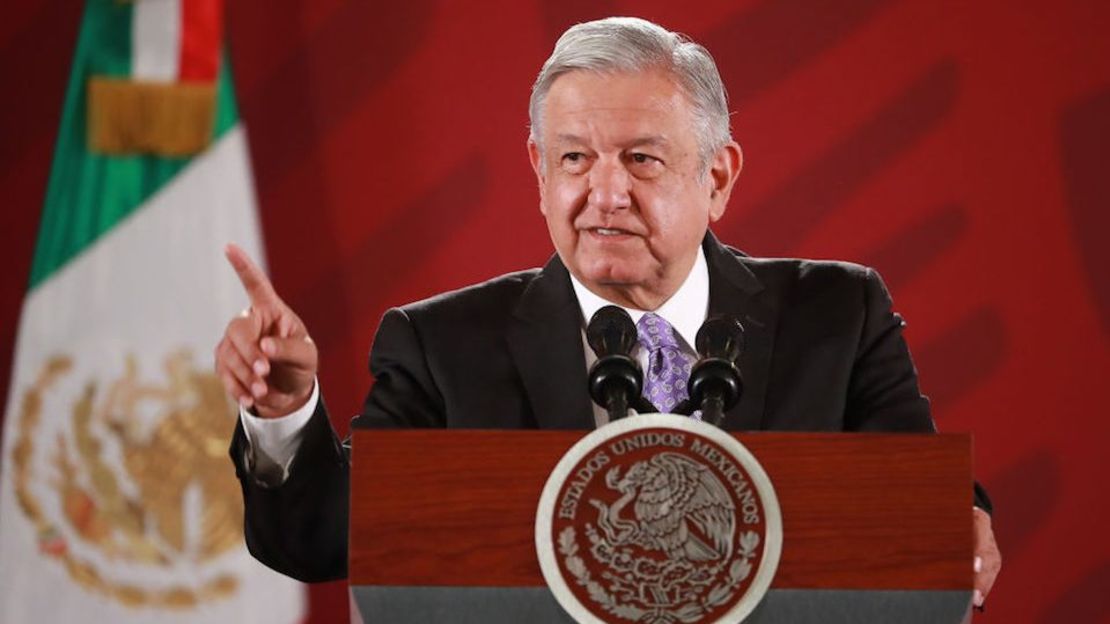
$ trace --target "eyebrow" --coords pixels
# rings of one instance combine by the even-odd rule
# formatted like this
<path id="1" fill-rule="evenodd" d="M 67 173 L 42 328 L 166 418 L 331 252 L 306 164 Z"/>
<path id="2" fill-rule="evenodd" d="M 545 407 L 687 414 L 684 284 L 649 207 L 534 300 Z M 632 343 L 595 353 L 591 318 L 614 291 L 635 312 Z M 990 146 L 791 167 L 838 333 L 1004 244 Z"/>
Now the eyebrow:
<path id="1" fill-rule="evenodd" d="M 622 149 L 627 149 L 646 146 L 659 147 L 663 147 L 668 146 L 670 142 L 663 135 L 647 135 L 649 136 L 638 137 L 622 144 Z M 561 133 L 556 135 L 557 142 L 581 145 L 587 144 L 586 139 L 577 135 L 568 133 Z"/>
<path id="2" fill-rule="evenodd" d="M 647 146 L 654 147 L 666 147 L 670 142 L 664 137 L 660 135 L 651 135 L 634 139 L 624 145 L 624 149 Z"/>
<path id="3" fill-rule="evenodd" d="M 577 135 L 566 133 L 559 133 L 555 137 L 559 143 L 566 143 L 582 145 L 586 143 L 585 139 Z"/>

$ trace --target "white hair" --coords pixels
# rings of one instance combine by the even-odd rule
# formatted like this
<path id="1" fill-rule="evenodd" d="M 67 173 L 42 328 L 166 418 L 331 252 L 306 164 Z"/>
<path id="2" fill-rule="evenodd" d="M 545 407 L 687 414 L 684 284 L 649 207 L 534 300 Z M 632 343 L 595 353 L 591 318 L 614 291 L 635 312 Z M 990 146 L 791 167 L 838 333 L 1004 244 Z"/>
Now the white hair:
<path id="1" fill-rule="evenodd" d="M 556 79 L 564 73 L 581 70 L 603 73 L 618 72 L 640 72 L 659 68 L 672 74 L 692 106 L 700 156 L 704 167 L 715 152 L 731 141 L 727 96 L 714 60 L 705 48 L 682 35 L 640 18 L 612 17 L 574 25 L 559 38 L 551 55 L 544 64 L 533 86 L 529 107 L 530 137 L 542 150 L 541 125 L 544 102 L 550 88 Z"/>

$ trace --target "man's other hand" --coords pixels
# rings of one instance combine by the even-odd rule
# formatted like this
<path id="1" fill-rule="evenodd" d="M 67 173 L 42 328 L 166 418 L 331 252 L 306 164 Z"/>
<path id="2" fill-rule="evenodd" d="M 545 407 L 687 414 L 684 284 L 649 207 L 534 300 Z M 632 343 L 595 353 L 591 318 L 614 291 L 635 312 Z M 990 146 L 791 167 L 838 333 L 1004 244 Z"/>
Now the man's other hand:
<path id="1" fill-rule="evenodd" d="M 993 534 L 991 516 L 977 507 L 973 507 L 974 555 L 973 567 L 974 571 L 974 593 L 973 602 L 976 607 L 982 608 L 1001 568 L 1001 555 Z"/>
<path id="2" fill-rule="evenodd" d="M 225 255 L 237 274 L 249 298 L 250 306 L 228 323 L 223 337 L 215 349 L 215 368 L 229 395 L 244 408 L 254 408 L 258 415 L 265 418 L 275 418 L 289 414 L 304 405 L 311 395 L 318 363 L 317 349 L 301 320 L 277 295 L 270 281 L 242 249 L 232 243 L 225 248 Z"/>

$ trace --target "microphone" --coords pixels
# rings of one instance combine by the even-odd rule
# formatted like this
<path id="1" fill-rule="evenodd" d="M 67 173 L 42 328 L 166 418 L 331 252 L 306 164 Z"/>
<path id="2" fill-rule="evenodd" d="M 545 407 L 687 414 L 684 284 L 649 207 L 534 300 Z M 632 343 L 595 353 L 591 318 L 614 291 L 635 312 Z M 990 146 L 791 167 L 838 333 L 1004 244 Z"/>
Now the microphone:
<path id="1" fill-rule="evenodd" d="M 725 412 L 737 403 L 743 390 L 743 383 L 737 363 L 743 348 L 743 327 L 735 318 L 718 316 L 707 320 L 699 330 L 695 340 L 700 360 L 693 366 L 688 384 L 688 394 L 693 405 L 700 405 L 703 420 L 717 426 L 721 425 Z"/>
<path id="2" fill-rule="evenodd" d="M 588 374 L 590 396 L 597 404 L 606 408 L 611 422 L 626 416 L 629 404 L 639 397 L 642 391 L 643 375 L 639 364 L 629 356 L 637 339 L 637 330 L 629 314 L 617 306 L 610 305 L 601 308 L 593 315 L 587 326 L 586 333 L 587 342 L 598 357 Z"/>

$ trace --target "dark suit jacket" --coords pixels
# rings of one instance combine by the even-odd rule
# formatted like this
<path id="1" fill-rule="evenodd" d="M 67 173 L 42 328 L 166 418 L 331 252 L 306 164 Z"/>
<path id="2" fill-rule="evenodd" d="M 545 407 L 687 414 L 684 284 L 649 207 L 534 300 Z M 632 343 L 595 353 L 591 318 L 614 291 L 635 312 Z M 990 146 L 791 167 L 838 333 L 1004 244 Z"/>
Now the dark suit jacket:
<path id="1" fill-rule="evenodd" d="M 731 314 L 745 326 L 745 348 L 739 363 L 746 387 L 740 402 L 725 415 L 724 428 L 732 430 L 933 432 L 928 400 L 919 391 L 916 372 L 902 335 L 903 321 L 891 309 L 891 299 L 879 276 L 869 268 L 847 263 L 753 258 L 723 246 L 709 233 L 704 243 L 710 278 L 710 314 Z M 375 382 L 353 427 L 423 427 L 593 429 L 581 332 L 583 321 L 566 269 L 556 255 L 542 270 L 523 271 L 386 312 L 382 320 L 369 359 Z M 243 488 L 247 545 L 256 558 L 274 569 L 303 580 L 326 580 L 346 575 L 348 488 L 347 452 L 331 428 L 322 400 L 307 428 L 285 483 L 271 488 L 250 476 L 250 452 L 240 425 L 230 450 Z"/>

